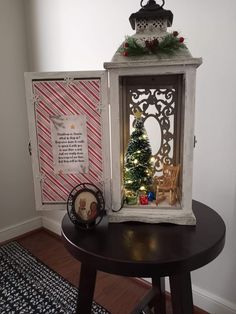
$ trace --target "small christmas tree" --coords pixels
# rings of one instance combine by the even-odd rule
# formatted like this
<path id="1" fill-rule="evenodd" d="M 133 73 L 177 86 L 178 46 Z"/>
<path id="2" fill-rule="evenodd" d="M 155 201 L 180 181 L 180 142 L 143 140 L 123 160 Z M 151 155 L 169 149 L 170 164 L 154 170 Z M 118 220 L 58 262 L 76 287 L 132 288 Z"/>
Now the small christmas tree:
<path id="1" fill-rule="evenodd" d="M 152 153 L 148 137 L 144 126 L 141 112 L 136 111 L 135 115 L 134 130 L 131 135 L 128 144 L 127 151 L 125 156 L 124 183 L 126 190 L 136 192 L 140 190 L 147 190 L 149 186 L 152 182 L 153 166 L 151 161 Z"/>

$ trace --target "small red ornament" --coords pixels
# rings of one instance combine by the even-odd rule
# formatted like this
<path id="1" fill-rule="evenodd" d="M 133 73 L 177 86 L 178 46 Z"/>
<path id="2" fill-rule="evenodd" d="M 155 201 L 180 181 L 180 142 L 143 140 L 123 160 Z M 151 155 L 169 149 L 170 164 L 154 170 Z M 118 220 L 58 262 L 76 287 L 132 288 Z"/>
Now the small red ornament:
<path id="1" fill-rule="evenodd" d="M 140 195 L 139 198 L 140 204 L 143 205 L 148 205 L 148 196 L 146 195 Z"/>
<path id="2" fill-rule="evenodd" d="M 179 40 L 180 43 L 183 43 L 184 42 L 184 38 L 182 37 L 180 37 Z"/>
<path id="3" fill-rule="evenodd" d="M 180 34 L 176 31 L 174 31 L 173 34 L 174 37 L 176 37 Z"/>
<path id="4" fill-rule="evenodd" d="M 123 56 L 128 57 L 128 51 L 124 51 L 123 54 Z"/>
<path id="5" fill-rule="evenodd" d="M 128 42 L 125 42 L 124 45 L 125 48 L 128 48 L 129 46 Z"/>

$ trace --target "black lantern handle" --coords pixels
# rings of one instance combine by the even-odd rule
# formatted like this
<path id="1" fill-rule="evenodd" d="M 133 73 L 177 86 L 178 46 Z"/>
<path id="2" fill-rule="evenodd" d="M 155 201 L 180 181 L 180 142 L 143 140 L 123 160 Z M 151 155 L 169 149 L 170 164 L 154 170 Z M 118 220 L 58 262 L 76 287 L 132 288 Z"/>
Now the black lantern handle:
<path id="1" fill-rule="evenodd" d="M 150 3 L 156 4 L 154 0 L 149 0 L 147 4 L 152 4 Z M 145 0 L 141 0 L 140 5 L 142 8 L 144 7 L 143 2 Z M 162 0 L 162 5 L 160 7 L 162 8 L 165 4 L 165 0 Z"/>

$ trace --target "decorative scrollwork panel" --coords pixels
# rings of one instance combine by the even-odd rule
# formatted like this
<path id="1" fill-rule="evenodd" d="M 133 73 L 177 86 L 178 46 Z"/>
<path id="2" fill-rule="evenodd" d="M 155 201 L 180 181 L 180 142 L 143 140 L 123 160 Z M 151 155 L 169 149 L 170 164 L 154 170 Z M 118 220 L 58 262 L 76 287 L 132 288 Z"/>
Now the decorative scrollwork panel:
<path id="1" fill-rule="evenodd" d="M 162 170 L 163 164 L 173 164 L 176 162 L 175 157 L 175 148 L 178 143 L 175 126 L 177 113 L 177 94 L 176 87 L 171 86 L 165 87 L 161 86 L 160 88 L 147 87 L 143 88 L 132 87 L 127 89 L 127 104 L 129 125 L 132 126 L 134 119 L 133 113 L 137 110 L 142 111 L 145 127 L 147 131 L 155 160 L 155 172 L 158 172 Z"/>

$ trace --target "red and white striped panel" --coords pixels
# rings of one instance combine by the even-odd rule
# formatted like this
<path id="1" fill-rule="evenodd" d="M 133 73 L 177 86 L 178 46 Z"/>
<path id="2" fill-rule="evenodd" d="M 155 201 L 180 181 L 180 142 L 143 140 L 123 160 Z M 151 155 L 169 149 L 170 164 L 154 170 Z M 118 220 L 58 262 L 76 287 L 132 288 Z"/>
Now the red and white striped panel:
<path id="1" fill-rule="evenodd" d="M 77 184 L 89 182 L 94 184 L 103 191 L 102 176 L 102 150 L 101 127 L 101 115 L 98 109 L 100 104 L 100 91 L 101 85 L 99 79 L 79 79 L 68 82 L 64 80 L 33 81 L 33 91 L 34 95 L 38 100 L 35 106 L 35 112 L 37 136 L 38 153 L 40 172 L 42 176 L 41 186 L 42 200 L 43 203 L 65 203 L 70 192 Z M 53 160 L 50 121 L 49 117 L 56 115 L 86 115 L 87 119 L 88 152 L 89 156 L 89 172 L 85 174 L 80 173 L 70 174 L 55 174 L 53 170 Z"/>

